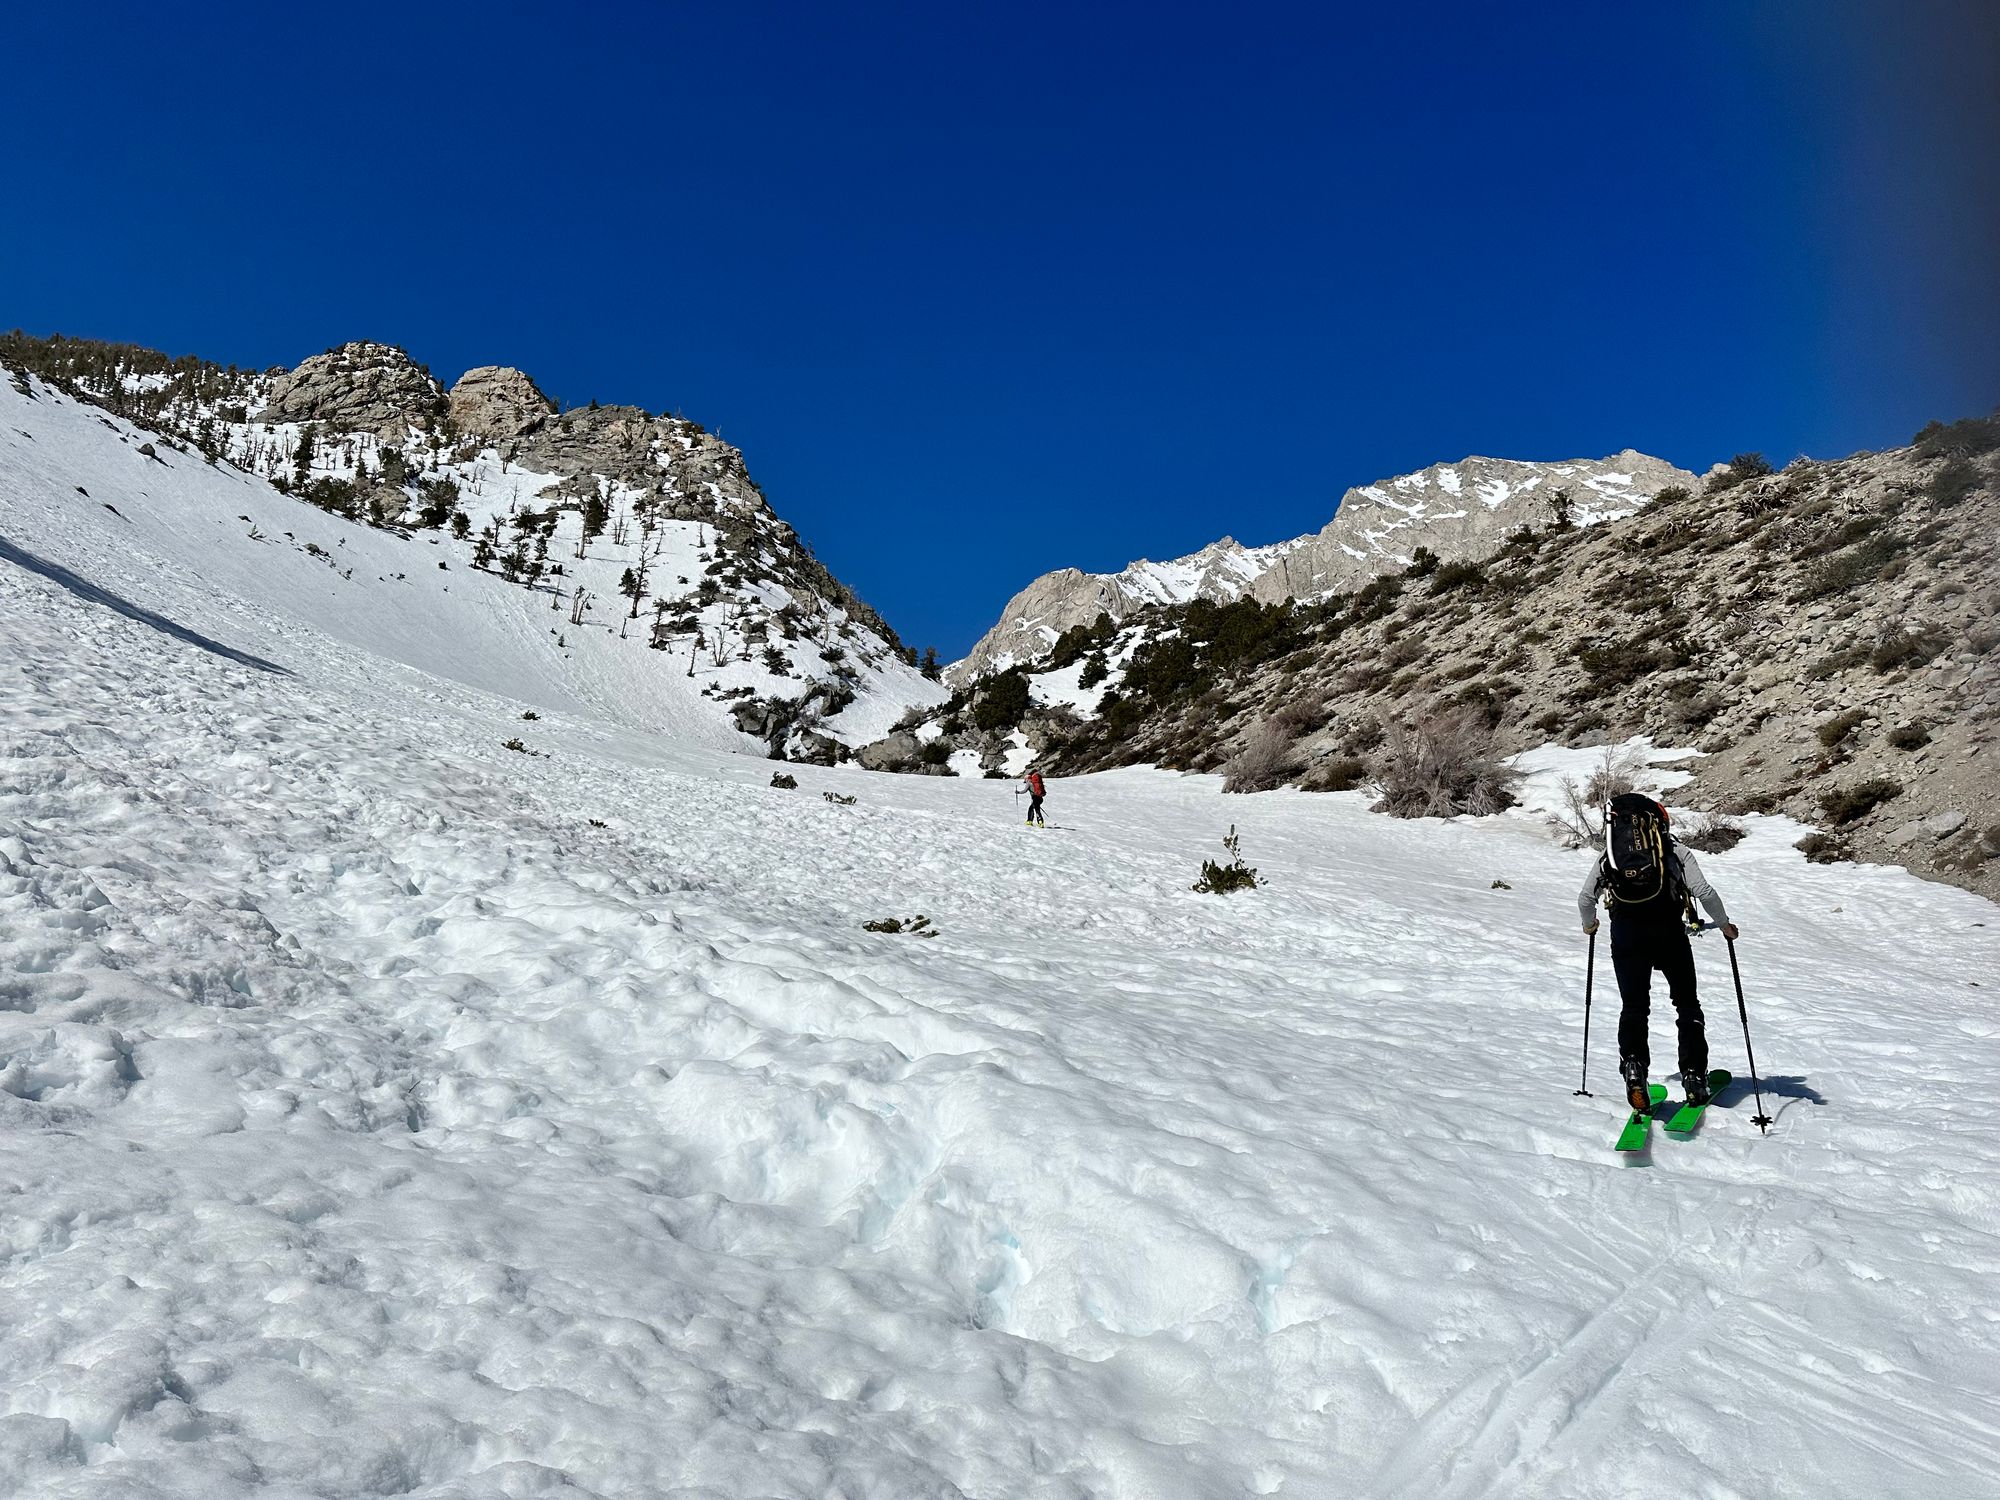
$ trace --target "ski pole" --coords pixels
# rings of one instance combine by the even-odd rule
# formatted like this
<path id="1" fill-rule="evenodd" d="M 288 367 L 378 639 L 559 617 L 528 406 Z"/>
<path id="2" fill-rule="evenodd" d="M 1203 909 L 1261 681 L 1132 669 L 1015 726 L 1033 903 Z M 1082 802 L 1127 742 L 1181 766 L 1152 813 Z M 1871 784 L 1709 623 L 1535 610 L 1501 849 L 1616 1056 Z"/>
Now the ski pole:
<path id="1" fill-rule="evenodd" d="M 1758 1113 L 1752 1120 L 1760 1129 L 1760 1134 L 1766 1133 L 1773 1120 L 1765 1114 L 1761 1098 L 1761 1084 L 1751 1044 L 1747 1013 L 1736 955 L 1734 939 L 1725 937 L 1728 948 L 1738 1007 L 1746 1044 L 1746 1055 L 1749 1061 L 1756 1096 Z"/>
<path id="2" fill-rule="evenodd" d="M 1582 1085 L 1572 1096 L 1593 1097 L 1587 1089 L 1588 1051 L 1590 1024 L 1592 986 L 1594 972 L 1595 930 L 1588 935 L 1585 999 L 1585 1021 L 1583 1043 L 1582 1074 Z"/>

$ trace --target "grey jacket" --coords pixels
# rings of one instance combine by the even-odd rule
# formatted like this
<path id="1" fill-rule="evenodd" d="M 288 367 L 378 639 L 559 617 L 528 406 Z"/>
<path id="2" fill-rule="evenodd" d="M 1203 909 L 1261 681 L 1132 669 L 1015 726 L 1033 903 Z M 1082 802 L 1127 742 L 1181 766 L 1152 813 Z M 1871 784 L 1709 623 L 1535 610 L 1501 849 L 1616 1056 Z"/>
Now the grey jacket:
<path id="1" fill-rule="evenodd" d="M 1699 902 L 1718 926 L 1728 922 L 1723 902 L 1701 870 L 1692 852 L 1675 843 L 1669 850 L 1669 858 L 1676 862 L 1682 881 L 1690 895 Z M 1601 852 L 1593 864 L 1590 875 L 1578 897 L 1578 904 L 1584 929 L 1597 925 L 1597 902 L 1608 881 L 1607 858 Z"/>

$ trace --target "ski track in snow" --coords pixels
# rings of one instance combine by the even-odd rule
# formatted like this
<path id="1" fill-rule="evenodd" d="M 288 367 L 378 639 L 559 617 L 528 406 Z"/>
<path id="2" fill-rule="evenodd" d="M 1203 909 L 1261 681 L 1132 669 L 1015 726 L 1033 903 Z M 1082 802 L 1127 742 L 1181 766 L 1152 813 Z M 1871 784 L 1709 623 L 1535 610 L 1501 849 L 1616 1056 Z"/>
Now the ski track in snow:
<path id="1" fill-rule="evenodd" d="M 260 671 L 4 560 L 0 569 L 0 1494 L 117 1496 L 1572 1497 L 2000 1494 L 1994 907 L 1890 869 L 1806 866 L 1779 820 L 1707 864 L 1735 914 L 1773 1135 L 1758 1139 L 1723 950 L 1697 945 L 1716 1063 L 1740 1074 L 1695 1139 L 1616 1158 L 1615 994 L 1601 953 L 1589 1100 L 1574 1099 L 1584 951 L 1572 902 L 1587 855 L 1558 850 L 1528 814 L 1457 825 L 1375 818 L 1360 795 L 1218 798 L 1215 780 L 1130 771 L 1053 784 L 1049 833 L 1018 828 L 1011 785 L 797 768 L 798 792 L 769 789 L 770 763 L 603 722 L 524 667 L 545 716 L 524 726 L 495 646 L 471 688 L 402 668 L 299 622 L 273 627 L 248 575 L 212 592 L 114 565 L 94 510 L 41 535 L 0 502 L 0 535 L 197 635 L 282 665 Z M 1223 900 L 1187 888 L 1229 822 L 1269 885 Z M 863 933 L 864 919 L 924 912 L 944 933 L 933 941 Z M 1665 998 L 1653 1017 L 1656 1058 L 1672 1053 Z"/>

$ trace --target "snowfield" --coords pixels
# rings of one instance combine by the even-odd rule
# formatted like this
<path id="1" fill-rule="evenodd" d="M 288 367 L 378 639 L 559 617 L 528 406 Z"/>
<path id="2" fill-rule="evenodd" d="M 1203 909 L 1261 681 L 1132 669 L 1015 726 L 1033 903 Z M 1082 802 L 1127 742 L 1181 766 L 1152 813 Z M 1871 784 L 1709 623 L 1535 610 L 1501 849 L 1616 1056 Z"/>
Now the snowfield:
<path id="1" fill-rule="evenodd" d="M 1051 785 L 1048 832 L 1024 830 L 1009 784 L 794 767 L 798 791 L 772 789 L 770 761 L 604 708 L 600 687 L 454 569 L 451 596 L 337 588 L 318 558 L 274 549 L 271 567 L 140 567 L 121 529 L 182 525 L 146 507 L 158 465 L 73 475 L 68 450 L 10 406 L 0 456 L 0 1494 L 40 1497 L 591 1497 L 1101 1500 L 1985 1496 L 2000 1490 L 2000 1027 L 1993 905 L 1891 868 L 1807 866 L 1780 819 L 1705 864 L 1735 915 L 1772 1134 L 1758 1137 L 1747 1082 L 1731 1086 L 1696 1138 L 1620 1159 L 1609 966 L 1599 954 L 1589 1100 L 1576 1098 L 1584 953 L 1572 900 L 1589 856 L 1558 848 L 1531 809 L 1478 823 L 1393 822 L 1355 795 L 1220 797 L 1216 780 L 1133 770 Z M 1716 1064 L 1747 1074 L 1720 939 L 1697 943 Z M 1266 886 L 1223 899 L 1188 889 L 1232 822 Z M 938 938 L 865 933 L 863 921 L 923 913 Z M 351 551 L 387 542 L 298 507 Z M 1532 801 L 1580 754 L 1545 753 Z M 1672 1054 L 1664 997 L 1654 1017 L 1655 1058 Z"/>

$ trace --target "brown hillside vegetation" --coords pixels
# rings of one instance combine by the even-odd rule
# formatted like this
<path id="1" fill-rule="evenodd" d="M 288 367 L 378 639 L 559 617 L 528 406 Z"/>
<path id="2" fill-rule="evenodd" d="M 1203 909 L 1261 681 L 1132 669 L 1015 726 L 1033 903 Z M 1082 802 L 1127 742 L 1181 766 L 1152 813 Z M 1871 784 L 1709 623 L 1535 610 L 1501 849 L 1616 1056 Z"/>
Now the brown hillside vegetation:
<path id="1" fill-rule="evenodd" d="M 1804 842 L 1812 857 L 1878 859 L 2000 897 L 2000 804 L 1994 735 L 2000 700 L 1998 417 L 1929 427 L 1906 449 L 1766 471 L 1752 454 L 1717 472 L 1699 494 L 1670 489 L 1633 518 L 1580 530 L 1520 530 L 1485 561 L 1440 564 L 1428 556 L 1353 593 L 1302 607 L 1189 605 L 1155 611 L 1087 641 L 1058 642 L 1056 656 L 1112 652 L 1136 644 L 1096 717 L 1035 711 L 1021 725 L 1049 768 L 1067 773 L 1140 762 L 1229 774 L 1231 789 L 1400 787 L 1389 799 L 1415 812 L 1446 810 L 1450 776 L 1412 788 L 1403 762 L 1419 744 L 1478 761 L 1551 741 L 1582 746 L 1644 735 L 1706 751 L 1695 781 L 1676 798 L 1720 813 L 1785 812 L 1823 831 Z M 1490 808 L 1492 782 L 1468 773 L 1460 812 Z"/>

